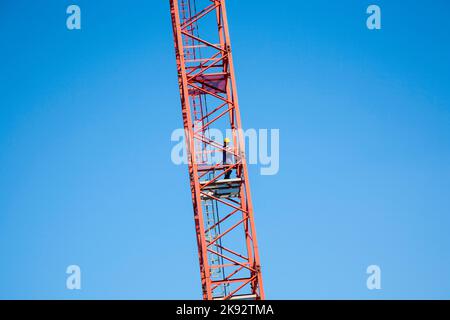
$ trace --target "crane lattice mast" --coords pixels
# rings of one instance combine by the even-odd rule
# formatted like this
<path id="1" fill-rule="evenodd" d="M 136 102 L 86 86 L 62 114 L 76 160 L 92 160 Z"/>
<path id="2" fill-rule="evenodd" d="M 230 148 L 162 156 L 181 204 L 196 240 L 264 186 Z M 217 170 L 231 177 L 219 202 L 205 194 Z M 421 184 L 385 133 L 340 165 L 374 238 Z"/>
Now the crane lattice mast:
<path id="1" fill-rule="evenodd" d="M 225 0 L 170 0 L 171 15 L 172 19 L 183 121 L 185 131 L 189 173 L 198 248 L 203 295 L 203 299 L 264 299 L 264 294 L 258 249 L 245 153 L 244 138 L 242 130 L 225 4 Z M 214 130 L 228 134 L 229 144 L 217 140 Z M 230 154 L 232 161 L 224 161 Z"/>

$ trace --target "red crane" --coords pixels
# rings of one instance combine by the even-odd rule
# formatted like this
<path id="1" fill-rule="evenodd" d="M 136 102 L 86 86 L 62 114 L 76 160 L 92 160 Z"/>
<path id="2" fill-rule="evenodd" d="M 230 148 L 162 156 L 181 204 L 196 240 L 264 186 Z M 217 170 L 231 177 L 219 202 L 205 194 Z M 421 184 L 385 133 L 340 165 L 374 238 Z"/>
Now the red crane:
<path id="1" fill-rule="evenodd" d="M 170 6 L 173 29 L 183 121 L 185 131 L 189 173 L 199 257 L 203 299 L 211 300 L 216 299 L 264 299 L 264 295 L 259 254 L 258 249 L 245 153 L 244 136 L 241 122 L 225 4 L 225 0 L 170 0 Z M 214 130 L 227 133 L 218 140 Z"/>

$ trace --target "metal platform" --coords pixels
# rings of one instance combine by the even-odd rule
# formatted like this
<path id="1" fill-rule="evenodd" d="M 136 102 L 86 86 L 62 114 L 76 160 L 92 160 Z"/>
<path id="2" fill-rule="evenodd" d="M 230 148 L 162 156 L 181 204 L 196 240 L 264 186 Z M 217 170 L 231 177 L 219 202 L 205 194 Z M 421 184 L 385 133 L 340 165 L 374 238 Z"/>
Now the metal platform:
<path id="1" fill-rule="evenodd" d="M 204 192 L 217 198 L 224 198 L 237 197 L 239 196 L 240 188 L 242 184 L 242 179 L 238 178 L 232 179 L 224 179 L 215 181 L 211 184 L 210 181 L 204 181 L 200 182 L 200 186 L 204 186 L 202 189 Z M 201 199 L 207 199 L 207 196 L 203 195 Z"/>

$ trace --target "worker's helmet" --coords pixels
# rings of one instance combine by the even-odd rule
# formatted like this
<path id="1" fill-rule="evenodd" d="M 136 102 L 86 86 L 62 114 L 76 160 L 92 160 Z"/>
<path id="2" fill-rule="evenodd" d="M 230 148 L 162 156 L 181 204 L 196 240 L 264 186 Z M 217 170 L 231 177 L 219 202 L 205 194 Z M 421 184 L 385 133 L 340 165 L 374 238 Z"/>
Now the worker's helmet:
<path id="1" fill-rule="evenodd" d="M 224 142 L 227 143 L 231 143 L 229 142 L 231 141 L 228 137 L 224 139 Z"/>

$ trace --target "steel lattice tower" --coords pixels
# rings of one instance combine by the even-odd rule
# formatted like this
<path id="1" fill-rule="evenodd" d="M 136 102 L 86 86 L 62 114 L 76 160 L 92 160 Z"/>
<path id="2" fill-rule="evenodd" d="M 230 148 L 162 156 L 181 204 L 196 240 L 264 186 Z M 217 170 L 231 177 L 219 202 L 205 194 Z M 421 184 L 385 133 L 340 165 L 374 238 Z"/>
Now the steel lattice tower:
<path id="1" fill-rule="evenodd" d="M 179 87 L 188 158 L 188 164 L 198 248 L 203 295 L 203 299 L 264 299 L 264 295 L 261 271 L 245 153 L 244 138 L 241 122 L 225 4 L 225 0 L 170 0 L 171 15 L 174 35 Z M 231 143 L 226 146 L 212 136 L 211 129 L 218 129 L 222 132 L 229 132 Z M 216 156 L 220 157 L 225 151 L 232 155 L 232 163 L 211 160 Z M 228 174 L 233 172 L 234 178 L 225 178 Z"/>

